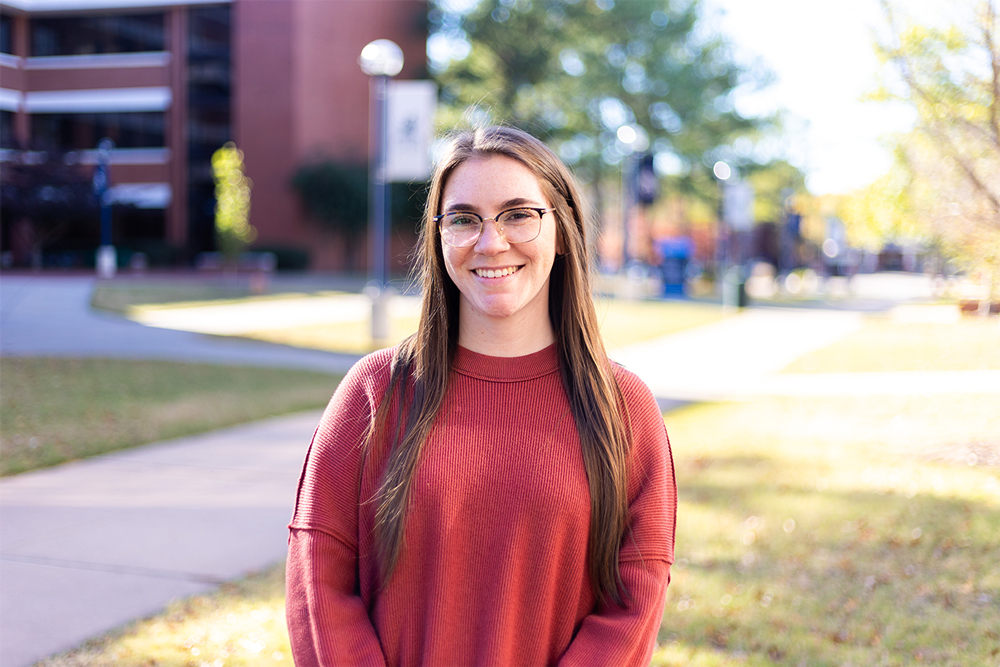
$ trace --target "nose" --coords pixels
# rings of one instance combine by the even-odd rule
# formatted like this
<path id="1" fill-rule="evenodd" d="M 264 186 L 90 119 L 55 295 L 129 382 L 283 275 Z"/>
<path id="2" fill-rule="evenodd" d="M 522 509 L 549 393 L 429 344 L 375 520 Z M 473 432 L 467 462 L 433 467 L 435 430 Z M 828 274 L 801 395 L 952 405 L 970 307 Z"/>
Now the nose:
<path id="1" fill-rule="evenodd" d="M 498 224 L 495 219 L 484 219 L 482 231 L 479 238 L 476 242 L 474 248 L 477 253 L 487 255 L 494 255 L 509 249 L 510 245 L 499 232 Z"/>

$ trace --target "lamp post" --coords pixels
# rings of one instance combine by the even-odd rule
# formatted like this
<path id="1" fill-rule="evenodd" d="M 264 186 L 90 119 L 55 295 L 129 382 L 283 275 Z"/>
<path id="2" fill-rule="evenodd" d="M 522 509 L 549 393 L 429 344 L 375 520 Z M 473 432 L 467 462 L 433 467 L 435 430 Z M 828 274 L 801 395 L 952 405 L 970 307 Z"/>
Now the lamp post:
<path id="1" fill-rule="evenodd" d="M 629 223 L 631 215 L 631 190 L 630 186 L 631 174 L 631 157 L 633 150 L 633 145 L 637 138 L 637 133 L 631 125 L 624 125 L 618 128 L 616 135 L 622 145 L 621 194 L 622 244 L 621 271 L 623 272 L 627 269 L 630 258 L 629 249 Z"/>
<path id="2" fill-rule="evenodd" d="M 101 244 L 98 249 L 96 259 L 97 275 L 102 278 L 112 278 L 116 274 L 117 264 L 117 257 L 116 250 L 112 244 L 112 221 L 111 214 L 109 165 L 114 142 L 108 138 L 103 138 L 98 145 L 98 164 L 94 174 L 92 185 L 100 207 L 101 231 Z"/>
<path id="3" fill-rule="evenodd" d="M 388 39 L 380 39 L 369 43 L 363 48 L 358 61 L 363 72 L 370 76 L 371 113 L 370 134 L 373 160 L 370 172 L 369 246 L 371 259 L 368 285 L 365 290 L 372 300 L 372 338 L 377 341 L 387 340 L 389 325 L 387 295 L 388 271 L 386 262 L 388 196 L 386 185 L 387 90 L 389 78 L 398 74 L 403 67 L 403 53 L 398 45 Z"/>

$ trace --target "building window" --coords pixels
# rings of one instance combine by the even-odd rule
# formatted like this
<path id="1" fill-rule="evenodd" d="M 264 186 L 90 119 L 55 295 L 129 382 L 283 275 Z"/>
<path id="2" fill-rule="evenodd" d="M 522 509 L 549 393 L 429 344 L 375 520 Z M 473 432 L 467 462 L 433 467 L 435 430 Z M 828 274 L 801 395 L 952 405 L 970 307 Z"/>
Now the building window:
<path id="1" fill-rule="evenodd" d="M 124 112 L 120 113 L 83 113 L 35 114 L 31 116 L 33 149 L 61 152 L 96 148 L 100 140 L 106 137 L 115 142 L 116 148 L 157 148 L 165 146 L 164 128 L 165 114 L 161 112 Z"/>
<path id="2" fill-rule="evenodd" d="M 6 15 L 0 15 L 0 53 L 9 54 L 13 54 L 12 33 L 12 20 L 10 16 Z"/>
<path id="3" fill-rule="evenodd" d="M 165 47 L 164 13 L 150 14 L 76 17 L 70 18 L 32 18 L 31 23 L 31 56 L 64 56 L 98 54 L 163 51 Z"/>
<path id="4" fill-rule="evenodd" d="M 188 237 L 191 250 L 195 252 L 214 249 L 214 211 L 215 203 L 211 161 L 212 154 L 231 138 L 230 85 L 231 62 L 230 49 L 231 18 L 230 5 L 193 7 L 189 10 L 188 53 L 188 118 L 189 230 Z"/>
<path id="5" fill-rule="evenodd" d="M 15 148 L 13 124 L 13 112 L 5 110 L 0 110 L 0 148 L 7 149 Z"/>

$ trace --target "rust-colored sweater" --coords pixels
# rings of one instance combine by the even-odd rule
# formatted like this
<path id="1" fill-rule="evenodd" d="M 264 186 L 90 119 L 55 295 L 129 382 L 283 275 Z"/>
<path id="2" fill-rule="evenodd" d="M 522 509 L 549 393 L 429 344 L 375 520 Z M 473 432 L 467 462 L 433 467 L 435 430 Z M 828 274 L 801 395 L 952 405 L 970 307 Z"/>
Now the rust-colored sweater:
<path id="1" fill-rule="evenodd" d="M 286 608 L 292 648 L 297 667 L 371 665 L 443 666 L 502 665 L 648 665 L 661 621 L 673 552 L 676 494 L 672 460 L 662 417 L 647 387 L 632 372 L 615 370 L 628 407 L 632 438 L 628 492 L 630 522 L 620 550 L 621 573 L 632 601 L 625 607 L 596 604 L 586 562 L 591 501 L 578 434 L 560 378 L 556 348 L 550 348 L 519 358 L 490 357 L 459 348 L 447 393 L 418 466 L 406 518 L 405 545 L 391 578 L 383 588 L 373 542 L 374 494 L 386 457 L 364 455 L 363 438 L 388 384 L 392 350 L 379 351 L 360 361 L 339 386 L 317 429 L 305 463 L 290 529 Z"/>

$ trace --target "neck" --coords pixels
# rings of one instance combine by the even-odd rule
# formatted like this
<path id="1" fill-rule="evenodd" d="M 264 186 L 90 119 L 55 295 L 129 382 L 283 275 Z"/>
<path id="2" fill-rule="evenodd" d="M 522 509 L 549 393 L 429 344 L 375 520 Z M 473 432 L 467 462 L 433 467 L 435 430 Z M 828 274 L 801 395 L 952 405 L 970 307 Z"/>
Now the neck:
<path id="1" fill-rule="evenodd" d="M 490 356 L 505 357 L 525 356 L 546 348 L 555 342 L 555 336 L 547 313 L 519 313 L 509 317 L 493 318 L 474 312 L 471 308 L 467 308 L 462 302 L 459 309 L 459 345 L 471 351 Z"/>

